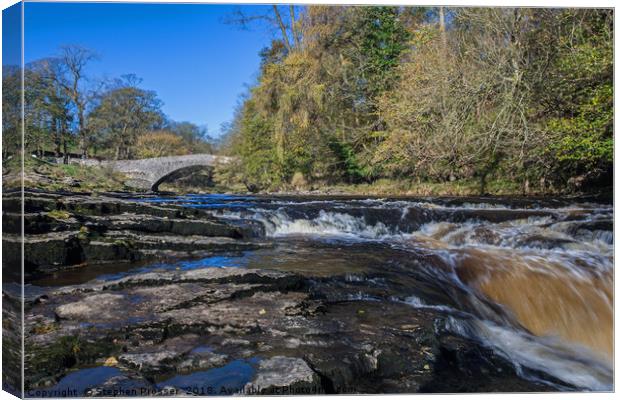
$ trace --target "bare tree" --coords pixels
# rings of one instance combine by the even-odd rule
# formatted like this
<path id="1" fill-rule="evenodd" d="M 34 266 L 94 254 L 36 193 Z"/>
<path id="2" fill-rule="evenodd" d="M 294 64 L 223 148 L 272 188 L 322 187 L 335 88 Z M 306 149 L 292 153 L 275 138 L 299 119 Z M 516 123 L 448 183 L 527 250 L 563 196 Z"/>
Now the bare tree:
<path id="1" fill-rule="evenodd" d="M 289 5 L 288 10 L 284 7 L 273 5 L 270 12 L 254 15 L 247 15 L 240 9 L 235 10 L 232 15 L 226 18 L 224 22 L 231 24 L 236 24 L 241 26 L 246 30 L 251 23 L 261 22 L 265 22 L 272 31 L 272 33 L 278 32 L 287 51 L 290 53 L 301 48 L 302 33 L 301 30 L 301 18 L 298 16 L 299 12 L 294 5 Z"/>
<path id="2" fill-rule="evenodd" d="M 63 73 L 59 75 L 59 83 L 72 102 L 75 108 L 77 126 L 80 149 L 83 157 L 88 156 L 88 129 L 86 123 L 86 109 L 89 99 L 82 86 L 85 80 L 85 67 L 92 61 L 97 59 L 97 55 L 89 49 L 80 46 L 72 45 L 61 47 L 60 55 L 58 57 Z"/>
<path id="3" fill-rule="evenodd" d="M 68 143 L 70 139 L 70 132 L 69 127 L 72 120 L 71 109 L 71 100 L 61 82 L 63 82 L 63 67 L 58 58 L 47 58 L 33 64 L 32 69 L 40 78 L 46 90 L 44 97 L 47 109 L 51 118 L 51 129 L 53 137 L 55 156 L 59 158 L 62 153 L 64 163 L 68 164 Z"/>
<path id="4" fill-rule="evenodd" d="M 291 29 L 294 40 L 295 46 L 298 50 L 301 46 L 300 40 L 300 35 L 298 23 L 295 16 L 295 9 L 294 5 L 290 5 L 289 10 L 291 22 Z"/>
<path id="5" fill-rule="evenodd" d="M 283 40 L 288 51 L 291 52 L 292 48 L 289 40 L 287 30 L 277 6 L 273 4 L 273 8 L 276 19 L 280 28 Z"/>
<path id="6" fill-rule="evenodd" d="M 447 39 L 445 21 L 445 16 L 444 7 L 440 5 L 439 10 L 439 22 L 443 45 L 445 47 L 447 47 Z"/>

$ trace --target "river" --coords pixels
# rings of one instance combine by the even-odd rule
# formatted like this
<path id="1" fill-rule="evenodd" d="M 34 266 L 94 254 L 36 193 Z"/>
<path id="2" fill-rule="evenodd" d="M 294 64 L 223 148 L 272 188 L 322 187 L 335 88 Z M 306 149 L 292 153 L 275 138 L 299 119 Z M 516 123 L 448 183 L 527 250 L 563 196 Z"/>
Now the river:
<path id="1" fill-rule="evenodd" d="M 113 278 L 147 270 L 187 270 L 222 266 L 282 270 L 325 282 L 334 277 L 333 301 L 373 301 L 407 305 L 413 309 L 431 309 L 447 315 L 445 326 L 437 327 L 478 341 L 510 361 L 525 379 L 544 381 L 562 390 L 562 382 L 578 388 L 593 390 L 613 390 L 613 207 L 608 204 L 551 199 L 539 200 L 488 198 L 397 198 L 391 199 L 338 197 L 186 195 L 177 197 L 153 197 L 139 200 L 154 203 L 174 204 L 202 209 L 234 223 L 255 222 L 256 241 L 272 241 L 275 246 L 167 264 L 122 266 L 111 272 L 110 268 L 57 273 L 53 280 L 32 282 L 41 285 L 79 283 L 95 278 Z"/>

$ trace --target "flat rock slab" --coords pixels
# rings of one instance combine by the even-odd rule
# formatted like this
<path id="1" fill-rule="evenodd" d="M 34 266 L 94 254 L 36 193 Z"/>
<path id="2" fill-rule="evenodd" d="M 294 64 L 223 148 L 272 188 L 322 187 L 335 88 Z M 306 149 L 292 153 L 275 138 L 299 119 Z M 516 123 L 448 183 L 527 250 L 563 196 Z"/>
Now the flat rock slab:
<path id="1" fill-rule="evenodd" d="M 201 305 L 162 313 L 161 317 L 167 320 L 171 325 L 188 327 L 195 326 L 216 326 L 249 332 L 256 330 L 266 330 L 287 323 L 289 311 L 292 312 L 308 299 L 308 294 L 297 292 L 282 293 L 277 291 L 265 292 L 259 291 L 251 296 L 229 301 L 218 302 L 207 307 Z"/>
<path id="2" fill-rule="evenodd" d="M 307 297 L 305 293 L 285 291 L 300 287 L 301 278 L 293 274 L 276 271 L 223 267 L 181 271 L 157 272 L 142 273 L 116 280 L 69 286 L 46 292 L 38 292 L 36 300 L 30 303 L 31 311 L 28 316 L 52 316 L 62 323 L 58 330 L 73 331 L 84 323 L 94 326 L 107 324 L 108 328 L 126 326 L 137 326 L 158 323 L 171 326 L 195 326 L 206 325 L 227 326 L 232 325 L 245 329 L 253 329 L 259 320 L 271 321 L 276 317 L 283 317 L 302 306 Z M 41 318 L 27 318 L 33 329 L 39 331 L 43 329 Z"/>
<path id="3" fill-rule="evenodd" d="M 56 315 L 62 319 L 69 319 L 88 320 L 94 317 L 98 320 L 107 320 L 116 318 L 123 308 L 125 296 L 118 294 L 110 294 L 104 293 L 89 296 L 79 301 L 74 302 L 62 305 L 56 308 Z"/>
<path id="4" fill-rule="evenodd" d="M 108 230 L 124 231 L 129 230 L 144 232 L 161 233 L 170 233 L 184 236 L 193 235 L 237 238 L 241 238 L 242 234 L 237 227 L 208 219 L 170 218 L 166 216 L 162 217 L 143 214 L 124 213 L 119 215 L 113 215 L 102 217 L 91 217 L 89 221 L 91 225 L 96 228 L 104 228 Z"/>
<path id="5" fill-rule="evenodd" d="M 163 271 L 139 273 L 118 279 L 105 281 L 99 280 L 80 285 L 73 285 L 51 290 L 49 294 L 53 296 L 108 290 L 118 290 L 134 286 L 148 287 L 153 286 L 162 286 L 168 284 L 191 283 L 228 283 L 271 284 L 284 289 L 291 289 L 301 285 L 302 280 L 300 276 L 282 271 L 228 267 L 214 267 L 191 270 L 177 271 Z"/>
<path id="6" fill-rule="evenodd" d="M 129 353 L 119 356 L 119 361 L 139 371 L 150 371 L 163 369 L 168 367 L 172 360 L 179 357 L 178 352 L 163 350 L 146 353 Z"/>
<path id="7" fill-rule="evenodd" d="M 323 393 L 323 389 L 320 383 L 320 378 L 308 365 L 303 359 L 283 356 L 277 356 L 260 361 L 256 376 L 252 382 L 248 383 L 245 388 L 245 393 L 258 393 L 266 395 L 272 395 L 279 394 L 283 395 L 298 394 L 316 394 Z"/>

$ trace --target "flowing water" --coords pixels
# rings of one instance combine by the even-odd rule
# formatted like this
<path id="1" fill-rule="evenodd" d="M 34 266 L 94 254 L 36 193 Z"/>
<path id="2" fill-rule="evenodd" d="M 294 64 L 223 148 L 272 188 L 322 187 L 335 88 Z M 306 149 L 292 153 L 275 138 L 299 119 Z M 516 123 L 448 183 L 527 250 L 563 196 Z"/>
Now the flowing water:
<path id="1" fill-rule="evenodd" d="M 170 264 L 150 265 L 119 272 L 111 277 L 147 269 L 178 268 L 185 269 L 230 266 L 288 270 L 316 279 L 341 277 L 359 290 L 341 293 L 347 300 L 370 299 L 407 303 L 413 308 L 434 308 L 448 315 L 446 326 L 439 327 L 480 341 L 504 356 L 528 379 L 543 379 L 537 371 L 579 388 L 594 390 L 612 390 L 613 384 L 613 206 L 605 204 L 556 200 L 473 199 L 375 199 L 229 196 L 225 195 L 189 195 L 172 198 L 151 198 L 144 201 L 178 204 L 207 210 L 215 215 L 240 223 L 244 220 L 259 221 L 264 229 L 257 229 L 258 240 L 273 240 L 275 247 Z"/>

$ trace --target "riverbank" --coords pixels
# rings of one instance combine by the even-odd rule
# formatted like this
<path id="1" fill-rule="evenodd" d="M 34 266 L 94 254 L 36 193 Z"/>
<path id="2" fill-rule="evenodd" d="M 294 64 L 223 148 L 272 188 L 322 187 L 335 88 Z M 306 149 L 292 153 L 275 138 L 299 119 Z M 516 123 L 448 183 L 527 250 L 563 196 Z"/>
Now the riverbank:
<path id="1" fill-rule="evenodd" d="M 283 190 L 261 193 L 267 195 L 338 196 L 338 195 L 364 197 L 364 196 L 397 198 L 402 197 L 481 197 L 479 187 L 473 182 L 431 183 L 386 182 L 381 182 L 374 184 L 346 185 L 337 185 L 313 189 Z M 609 189 L 589 192 L 549 192 L 531 191 L 526 194 L 516 185 L 507 185 L 501 182 L 489 185 L 489 189 L 485 192 L 484 197 L 523 198 L 535 199 L 549 197 L 559 197 L 569 199 L 595 199 L 599 201 L 607 202 L 613 200 L 613 191 Z M 236 193 L 240 194 L 245 192 L 241 191 Z"/>
<path id="2" fill-rule="evenodd" d="M 191 183 L 180 186 L 173 182 L 163 183 L 160 187 L 161 192 L 167 194 L 211 193 L 249 195 L 254 194 L 265 195 L 330 196 L 337 195 L 360 196 L 405 197 L 430 196 L 472 197 L 481 195 L 480 182 L 476 180 L 458 180 L 450 182 L 418 182 L 407 180 L 395 180 L 381 179 L 372 183 L 352 184 L 335 184 L 331 185 L 317 184 L 290 185 L 269 191 L 250 192 L 246 186 L 240 183 L 224 183 L 213 179 L 208 186 L 209 178 L 200 179 L 186 179 Z M 24 185 L 29 188 L 47 191 L 100 192 L 132 192 L 142 194 L 147 192 L 127 185 L 127 179 L 123 174 L 99 167 L 93 166 L 53 164 L 32 157 L 25 164 Z M 526 193 L 522 184 L 505 180 L 489 180 L 484 191 L 484 196 L 519 197 L 538 198 L 548 196 L 560 196 L 568 198 L 588 198 L 609 201 L 613 198 L 613 188 L 598 188 L 576 187 L 571 191 L 560 191 L 548 186 L 543 191 L 538 187 L 530 187 Z M 5 188 L 17 187 L 21 186 L 20 166 L 16 161 L 4 166 Z M 192 181 L 199 181 L 204 184 L 200 186 L 192 186 Z"/>
<path id="3" fill-rule="evenodd" d="M 393 266 L 394 261 L 411 259 L 410 253 L 370 242 L 347 244 L 283 240 L 264 230 L 271 225 L 251 219 L 214 214 L 213 210 L 235 210 L 250 198 L 219 196 L 179 199 L 124 193 L 91 194 L 29 191 L 25 195 L 26 301 L 26 389 L 32 393 L 49 394 L 72 390 L 99 395 L 121 390 L 140 394 L 203 393 L 224 388 L 228 392 L 371 393 L 570 390 L 577 387 L 538 370 L 518 364 L 478 338 L 453 328 L 473 323 L 437 285 L 437 280 L 414 274 L 409 266 Z M 410 219 L 402 219 L 402 209 L 365 216 L 385 224 L 404 223 L 402 229 L 417 229 L 424 221 L 479 218 L 500 222 L 518 218 L 554 215 L 546 210 L 465 210 L 455 214 L 432 208 L 422 214 L 410 211 Z M 18 194 L 4 193 L 5 245 L 19 244 L 16 219 Z M 5 316 L 15 315 L 19 285 L 4 284 Z M 279 208 L 289 200 L 257 198 L 257 205 Z M 288 207 L 311 219 L 322 207 Z M 15 250 L 3 252 L 5 265 L 16 265 Z M 349 213 L 366 212 L 363 201 L 350 203 Z M 436 306 L 411 306 L 417 304 L 440 304 Z M 582 224 L 580 229 L 596 229 Z"/>
<path id="4" fill-rule="evenodd" d="M 217 194 L 275 196 L 305 196 L 318 197 L 333 196 L 397 198 L 402 197 L 461 197 L 465 198 L 480 197 L 480 192 L 474 183 L 453 183 L 435 184 L 431 183 L 423 184 L 414 184 L 398 182 L 384 183 L 377 184 L 339 185 L 303 188 L 285 188 L 269 191 L 250 192 L 242 185 L 203 187 L 179 187 L 172 185 L 164 185 L 160 188 L 165 195 L 204 194 L 212 193 Z M 590 199 L 603 202 L 611 202 L 613 198 L 613 189 L 608 189 L 580 192 L 564 192 L 560 193 L 544 192 L 531 192 L 527 194 L 515 187 L 504 187 L 498 183 L 498 190 L 488 190 L 484 196 L 490 198 L 496 197 L 505 198 L 522 198 L 537 199 L 551 196 L 569 199 Z"/>
<path id="5" fill-rule="evenodd" d="M 140 191 L 125 185 L 126 178 L 123 174 L 101 167 L 76 164 L 57 164 L 33 157 L 24 159 L 23 172 L 21 162 L 17 157 L 3 163 L 3 190 L 18 189 L 23 186 L 30 189 L 52 192 L 62 191 L 78 193 L 103 192 L 109 192 L 113 191 L 142 193 Z"/>

